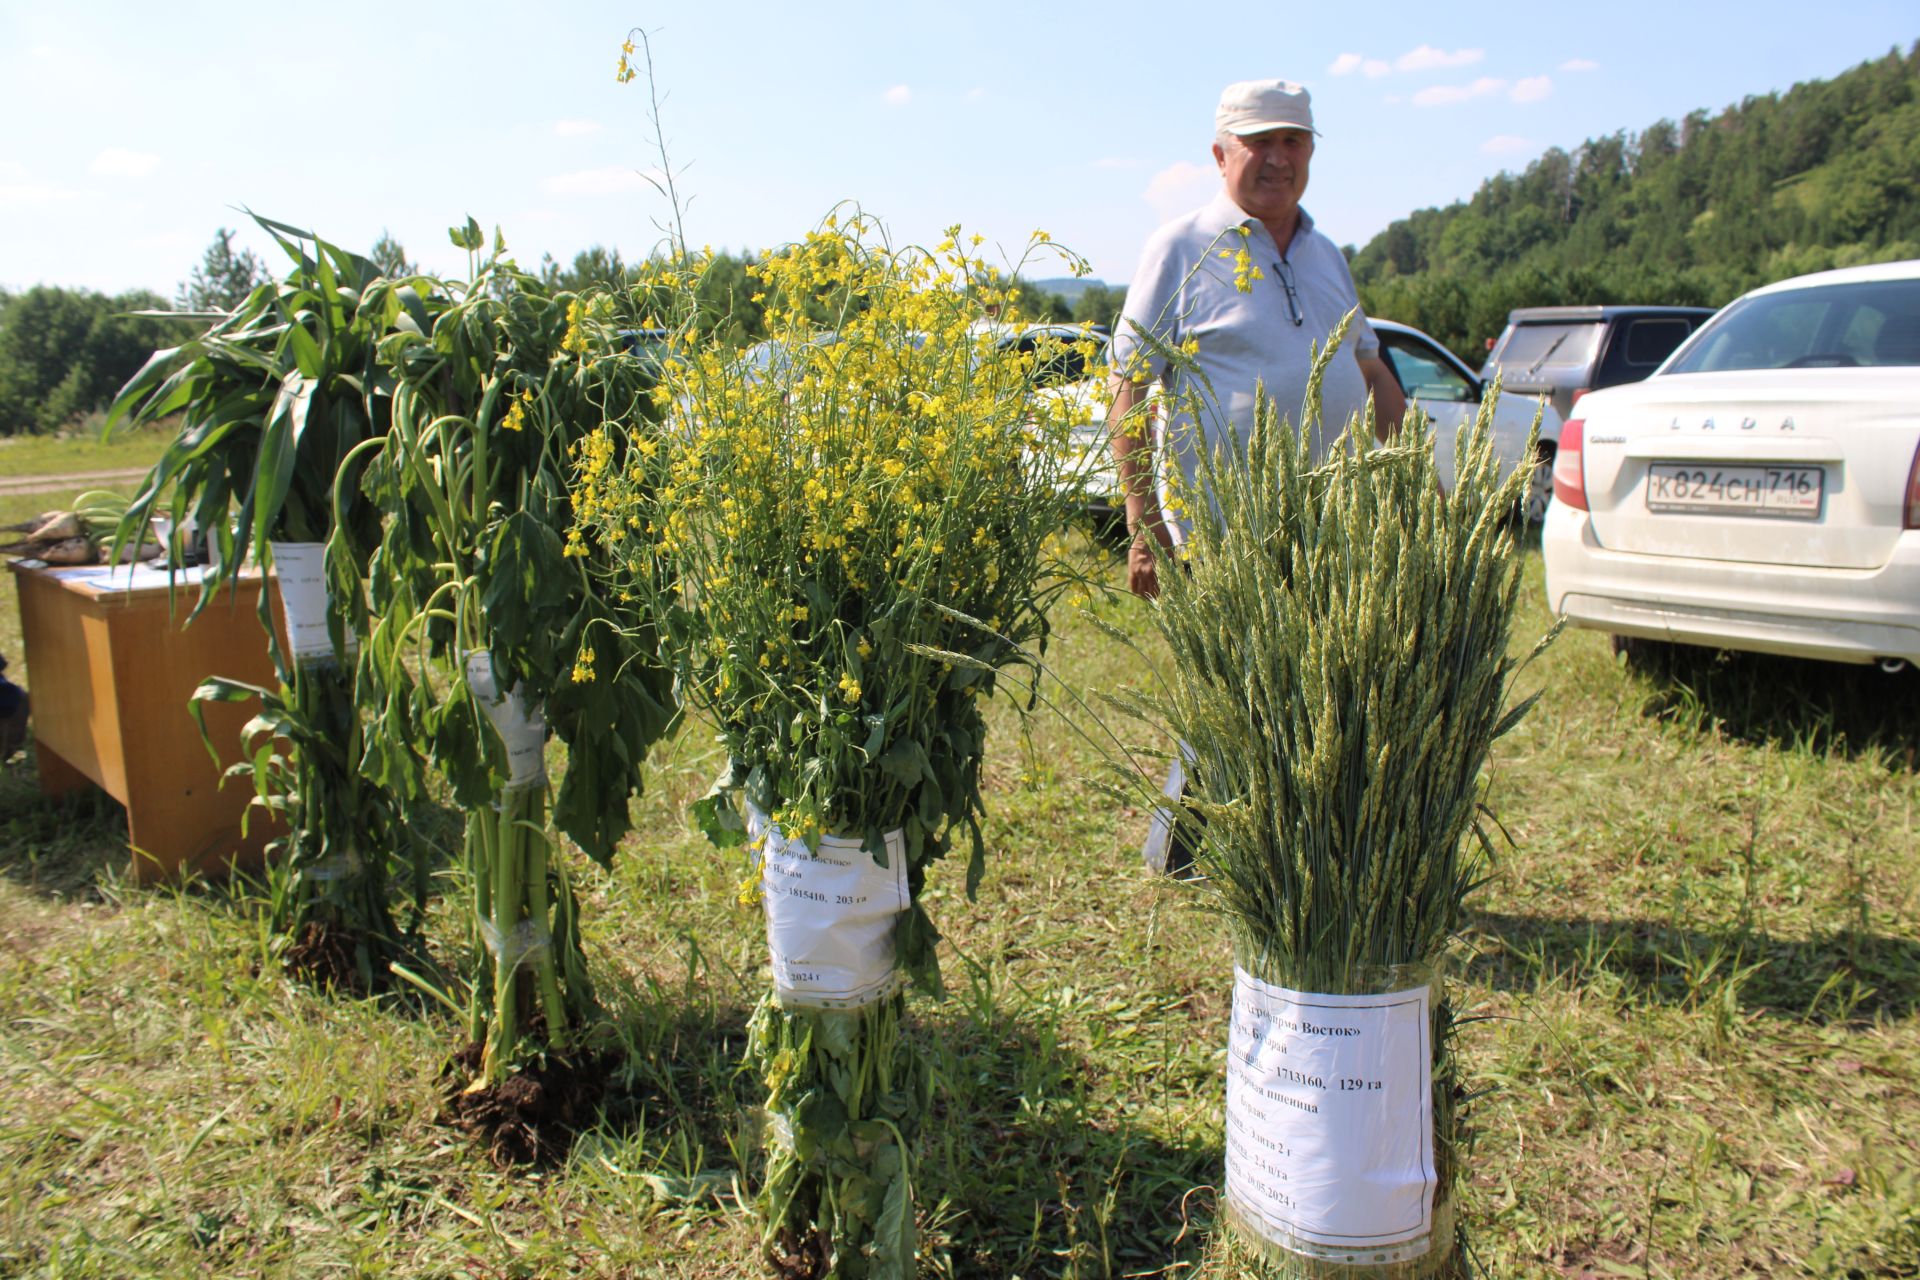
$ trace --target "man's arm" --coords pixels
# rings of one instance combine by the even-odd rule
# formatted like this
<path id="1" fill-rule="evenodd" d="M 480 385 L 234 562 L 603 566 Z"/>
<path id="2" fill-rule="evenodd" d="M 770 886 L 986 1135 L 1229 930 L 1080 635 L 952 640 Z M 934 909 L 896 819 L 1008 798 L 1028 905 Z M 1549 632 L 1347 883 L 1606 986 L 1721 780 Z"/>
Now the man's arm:
<path id="1" fill-rule="evenodd" d="M 1406 411 L 1406 397 L 1393 372 L 1379 356 L 1363 356 L 1356 353 L 1356 358 L 1374 403 L 1376 439 L 1386 444 L 1399 429 Z"/>
<path id="2" fill-rule="evenodd" d="M 1147 400 L 1148 386 L 1118 372 L 1110 378 L 1111 405 L 1108 426 L 1119 486 L 1124 499 L 1126 524 L 1131 538 L 1128 559 L 1129 589 L 1147 599 L 1156 596 L 1158 588 L 1155 552 L 1145 539 L 1155 537 L 1164 547 L 1172 547 L 1171 534 L 1166 530 L 1153 490 L 1153 448 Z"/>

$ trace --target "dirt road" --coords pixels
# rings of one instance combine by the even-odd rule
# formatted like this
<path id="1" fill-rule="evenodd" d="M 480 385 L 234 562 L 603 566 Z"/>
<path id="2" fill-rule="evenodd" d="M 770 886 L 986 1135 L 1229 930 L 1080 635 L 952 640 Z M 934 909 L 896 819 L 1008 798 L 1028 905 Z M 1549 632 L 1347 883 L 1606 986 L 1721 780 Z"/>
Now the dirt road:
<path id="1" fill-rule="evenodd" d="M 105 487 L 142 479 L 149 473 L 150 467 L 71 473 L 60 475 L 35 475 L 16 477 L 0 477 L 0 497 L 39 493 L 65 492 L 71 496 L 88 488 Z"/>

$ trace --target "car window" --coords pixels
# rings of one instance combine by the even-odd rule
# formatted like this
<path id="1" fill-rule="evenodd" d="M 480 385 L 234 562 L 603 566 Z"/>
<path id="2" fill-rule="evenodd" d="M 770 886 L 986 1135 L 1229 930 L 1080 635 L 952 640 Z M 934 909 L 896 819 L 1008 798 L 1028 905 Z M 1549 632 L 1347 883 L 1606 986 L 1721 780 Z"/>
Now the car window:
<path id="1" fill-rule="evenodd" d="M 1097 366 L 1102 356 L 1103 344 L 1090 336 L 1084 338 L 1052 334 L 1022 337 L 1016 346 L 1020 353 L 1038 356 L 1033 378 L 1036 386 L 1055 387 L 1083 381 L 1098 374 Z"/>
<path id="2" fill-rule="evenodd" d="M 1743 299 L 1726 309 L 1703 329 L 1700 339 L 1668 372 L 1677 373 L 1806 367 L 1920 366 L 1920 280 L 1897 280 L 1809 287 Z"/>
<path id="3" fill-rule="evenodd" d="M 1569 323 L 1524 323 L 1516 325 L 1499 357 L 1500 368 L 1509 377 L 1547 366 L 1591 366 L 1596 353 L 1603 326 L 1596 322 L 1581 321 Z"/>
<path id="4" fill-rule="evenodd" d="M 1625 361 L 1629 366 L 1650 369 L 1665 360 L 1685 339 L 1693 327 L 1689 321 L 1677 318 L 1646 318 L 1630 321 L 1625 337 Z"/>
<path id="5" fill-rule="evenodd" d="M 1475 387 L 1437 351 L 1416 339 L 1401 334 L 1383 333 L 1381 337 L 1384 352 L 1405 393 L 1426 403 L 1447 402 L 1475 402 L 1479 398 Z"/>

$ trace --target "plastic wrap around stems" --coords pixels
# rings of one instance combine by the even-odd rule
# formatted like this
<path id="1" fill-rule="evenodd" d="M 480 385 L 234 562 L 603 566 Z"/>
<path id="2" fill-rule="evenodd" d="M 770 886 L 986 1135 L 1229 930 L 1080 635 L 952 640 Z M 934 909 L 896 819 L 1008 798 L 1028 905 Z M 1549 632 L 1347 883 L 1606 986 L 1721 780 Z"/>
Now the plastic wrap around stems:
<path id="1" fill-rule="evenodd" d="M 902 1034 L 906 981 L 896 966 L 894 932 L 910 901 L 904 836 L 886 835 L 884 868 L 858 838 L 823 837 L 812 846 L 784 837 L 764 813 L 749 808 L 749 831 L 758 848 L 774 985 L 750 1021 L 747 1060 L 768 1090 L 762 1115 L 767 1164 L 758 1199 L 763 1254 L 779 1276 L 834 1276 L 849 1280 L 908 1280 L 917 1273 L 913 1158 L 920 1120 L 931 1103 L 931 1073 L 910 1039 Z"/>
<path id="2" fill-rule="evenodd" d="M 305 666 L 337 658 L 328 623 L 329 594 L 325 571 L 325 543 L 273 541 L 270 546 L 285 628 L 288 652 L 295 666 Z M 352 658 L 357 648 L 356 638 L 349 630 L 344 637 L 344 652 L 337 656 L 344 660 Z"/>
<path id="3" fill-rule="evenodd" d="M 470 1022 L 471 1037 L 484 1045 L 480 1074 L 473 1087 L 498 1084 L 504 1079 L 535 1008 L 545 1016 L 545 1044 L 565 1047 L 595 1010 L 577 930 L 575 902 L 561 864 L 552 858 L 545 827 L 544 719 L 517 689 L 502 695 L 488 652 L 479 649 L 464 655 L 469 690 L 505 744 L 510 775 L 495 804 L 469 813 L 467 833 L 468 862 L 473 881 L 475 930 L 488 955 L 473 989 Z"/>
<path id="4" fill-rule="evenodd" d="M 857 1009 L 890 996 L 901 983 L 893 935 L 900 917 L 910 906 L 904 833 L 897 830 L 884 835 L 884 865 L 858 837 L 822 835 L 812 844 L 785 835 L 768 816 L 748 804 L 748 830 L 760 862 L 762 899 L 767 923 L 769 955 L 775 994 L 788 1008 Z"/>
<path id="5" fill-rule="evenodd" d="M 1361 972 L 1338 994 L 1305 992 L 1263 978 L 1243 960 L 1236 964 L 1227 1073 L 1225 1212 L 1236 1242 L 1268 1276 L 1359 1280 L 1421 1280 L 1462 1275 L 1452 1191 L 1456 1134 L 1448 1040 L 1450 1016 L 1437 966 L 1412 964 Z"/>

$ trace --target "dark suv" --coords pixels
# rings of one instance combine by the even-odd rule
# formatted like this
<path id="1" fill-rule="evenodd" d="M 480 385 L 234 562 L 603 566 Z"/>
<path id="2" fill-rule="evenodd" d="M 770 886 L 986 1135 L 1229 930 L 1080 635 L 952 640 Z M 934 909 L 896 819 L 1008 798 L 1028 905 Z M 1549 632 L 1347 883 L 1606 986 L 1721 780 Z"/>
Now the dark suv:
<path id="1" fill-rule="evenodd" d="M 1480 375 L 1485 381 L 1500 373 L 1504 391 L 1531 396 L 1546 394 L 1563 420 L 1572 417 L 1573 402 L 1587 391 L 1645 379 L 1705 320 L 1716 313 L 1712 307 L 1594 305 L 1520 308 L 1510 312 L 1506 327 L 1492 348 Z"/>

